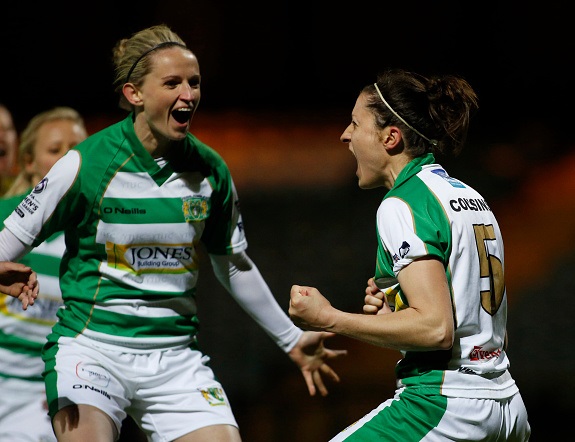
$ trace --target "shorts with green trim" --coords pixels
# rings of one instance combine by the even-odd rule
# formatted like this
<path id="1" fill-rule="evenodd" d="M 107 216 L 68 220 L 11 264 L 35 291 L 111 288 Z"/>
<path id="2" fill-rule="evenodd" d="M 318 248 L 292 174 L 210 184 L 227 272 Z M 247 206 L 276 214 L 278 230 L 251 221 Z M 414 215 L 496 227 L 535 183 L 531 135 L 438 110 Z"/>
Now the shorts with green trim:
<path id="1" fill-rule="evenodd" d="M 47 345 L 43 357 L 46 363 L 45 382 L 50 415 L 54 416 L 63 407 L 76 404 L 90 405 L 103 411 L 113 420 L 119 433 L 123 419 L 129 414 L 139 425 L 151 441 L 173 440 L 200 428 L 211 425 L 237 425 L 226 394 L 209 366 L 209 357 L 194 348 L 186 346 L 141 351 L 108 345 L 81 336 L 74 338 L 59 338 L 58 342 Z"/>
<path id="2" fill-rule="evenodd" d="M 528 441 L 531 432 L 527 417 L 527 412 L 520 393 L 505 399 L 487 399 L 448 397 L 438 394 L 420 394 L 414 389 L 399 388 L 392 399 L 388 400 L 331 439 L 330 442 L 390 441 L 413 442 L 417 441 L 434 442 L 456 441 L 509 442 L 515 441 L 520 442 Z"/>

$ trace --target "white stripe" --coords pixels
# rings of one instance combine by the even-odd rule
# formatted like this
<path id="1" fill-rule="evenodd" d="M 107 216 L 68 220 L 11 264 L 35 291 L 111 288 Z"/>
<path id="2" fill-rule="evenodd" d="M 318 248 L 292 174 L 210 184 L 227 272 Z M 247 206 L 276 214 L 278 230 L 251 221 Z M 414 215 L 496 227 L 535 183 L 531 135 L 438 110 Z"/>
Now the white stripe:
<path id="1" fill-rule="evenodd" d="M 107 198 L 119 198 L 123 199 L 138 198 L 169 198 L 190 196 L 192 193 L 191 186 L 195 194 L 200 194 L 207 197 L 211 195 L 212 189 L 207 179 L 197 172 L 185 174 L 187 179 L 181 180 L 181 174 L 173 174 L 171 178 L 160 187 L 154 181 L 147 172 L 134 173 L 130 172 L 118 172 L 111 181 L 108 186 L 104 195 Z"/>
<path id="2" fill-rule="evenodd" d="M 137 317 L 159 318 L 174 317 L 182 315 L 192 315 L 196 313 L 197 308 L 195 300 L 190 296 L 185 297 L 171 298 L 154 303 L 150 303 L 142 300 L 131 301 L 129 304 L 124 301 L 120 302 L 109 301 L 104 305 L 96 305 L 95 308 L 99 310 Z"/>
<path id="3" fill-rule="evenodd" d="M 116 244 L 153 244 L 189 245 L 191 236 L 190 228 L 190 224 L 186 223 L 182 214 L 182 223 L 176 223 L 131 224 L 123 224 L 107 223 L 100 220 L 98 223 L 96 241 L 101 244 L 105 244 L 109 242 Z"/>

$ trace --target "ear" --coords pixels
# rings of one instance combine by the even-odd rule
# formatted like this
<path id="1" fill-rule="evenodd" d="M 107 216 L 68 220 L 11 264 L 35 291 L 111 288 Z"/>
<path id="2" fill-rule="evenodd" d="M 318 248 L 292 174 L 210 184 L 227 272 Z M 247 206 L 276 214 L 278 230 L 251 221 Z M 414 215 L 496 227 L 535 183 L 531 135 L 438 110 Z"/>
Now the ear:
<path id="1" fill-rule="evenodd" d="M 397 149 L 402 143 L 402 133 L 400 129 L 396 126 L 388 126 L 383 129 L 382 140 L 384 146 L 388 151 Z"/>
<path id="2" fill-rule="evenodd" d="M 23 166 L 25 172 L 30 175 L 33 175 L 35 171 L 34 159 L 32 155 L 28 152 L 24 152 L 21 162 Z"/>
<path id="3" fill-rule="evenodd" d="M 143 102 L 140 91 L 133 83 L 125 83 L 122 89 L 122 92 L 124 96 L 129 103 L 134 106 L 140 106 Z"/>

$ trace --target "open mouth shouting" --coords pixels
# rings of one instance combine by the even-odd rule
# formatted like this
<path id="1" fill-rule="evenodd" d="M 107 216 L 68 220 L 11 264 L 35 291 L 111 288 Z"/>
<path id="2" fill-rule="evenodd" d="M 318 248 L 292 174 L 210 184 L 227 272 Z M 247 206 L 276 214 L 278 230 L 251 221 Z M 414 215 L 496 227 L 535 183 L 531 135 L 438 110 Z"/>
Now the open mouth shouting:
<path id="1" fill-rule="evenodd" d="M 192 108 L 187 107 L 185 108 L 181 108 L 173 110 L 171 114 L 172 116 L 178 123 L 183 124 L 187 124 L 190 120 L 192 116 Z"/>

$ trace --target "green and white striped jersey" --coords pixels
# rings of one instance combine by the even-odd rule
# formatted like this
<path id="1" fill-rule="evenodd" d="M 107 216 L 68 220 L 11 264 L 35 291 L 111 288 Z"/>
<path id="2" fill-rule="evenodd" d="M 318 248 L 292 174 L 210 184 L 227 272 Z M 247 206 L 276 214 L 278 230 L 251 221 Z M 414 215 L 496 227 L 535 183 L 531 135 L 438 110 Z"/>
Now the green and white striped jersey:
<path id="1" fill-rule="evenodd" d="M 493 212 L 480 194 L 469 186 L 450 176 L 436 161 L 431 153 L 410 162 L 399 174 L 393 188 L 386 194 L 377 212 L 378 251 L 375 278 L 395 276 L 409 263 L 424 256 L 434 256 L 443 263 L 451 292 L 455 326 L 455 338 L 453 348 L 447 351 L 405 352 L 396 369 L 397 377 L 406 385 L 432 388 L 435 392 L 440 386 L 442 394 L 467 397 L 507 397 L 518 390 L 507 370 L 509 363 L 504 347 L 507 315 L 507 300 L 504 279 L 504 250 L 501 232 Z M 396 311 L 408 307 L 409 303 L 400 287 L 393 299 Z"/>
<path id="2" fill-rule="evenodd" d="M 65 230 L 67 250 L 61 266 L 61 285 L 65 308 L 58 312 L 59 320 L 48 339 L 54 341 L 60 336 L 72 337 L 82 334 L 92 339 L 132 348 L 152 348 L 193 343 L 199 322 L 196 314 L 195 291 L 198 275 L 198 259 L 195 247 L 201 239 L 209 253 L 222 255 L 244 251 L 247 247 L 236 191 L 228 168 L 221 156 L 190 134 L 166 160 L 162 168 L 142 146 L 135 133 L 131 116 L 93 135 L 66 154 L 5 221 L 6 227 L 24 243 L 37 246 L 57 231 Z"/>
<path id="3" fill-rule="evenodd" d="M 42 382 L 42 374 L 44 363 L 41 357 L 41 350 L 52 327 L 57 320 L 56 313 L 62 305 L 62 298 L 59 283 L 59 266 L 65 247 L 63 232 L 59 232 L 34 249 L 19 261 L 28 265 L 36 271 L 40 285 L 39 295 L 33 307 L 26 310 L 22 309 L 20 301 L 16 298 L 0 293 L 0 377 L 13 377 Z M 4 220 L 28 194 L 27 192 L 20 195 L 0 199 L 0 219 Z"/>

